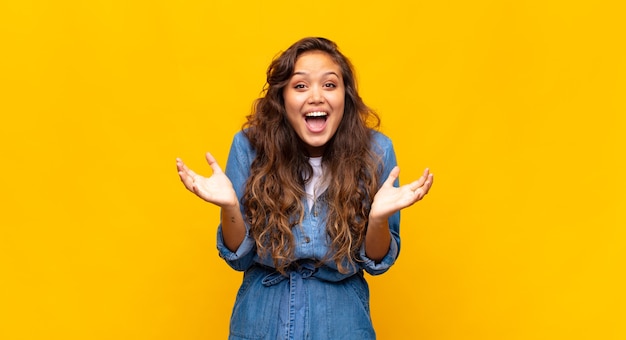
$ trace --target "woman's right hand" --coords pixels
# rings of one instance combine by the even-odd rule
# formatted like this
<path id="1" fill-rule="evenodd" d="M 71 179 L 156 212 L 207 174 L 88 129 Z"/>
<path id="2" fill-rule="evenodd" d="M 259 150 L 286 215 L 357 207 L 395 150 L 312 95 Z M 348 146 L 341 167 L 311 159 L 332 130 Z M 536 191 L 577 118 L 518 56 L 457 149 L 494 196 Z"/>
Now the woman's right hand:
<path id="1" fill-rule="evenodd" d="M 213 171 L 213 175 L 207 178 L 197 174 L 186 166 L 180 158 L 176 158 L 177 169 L 181 180 L 187 189 L 206 201 L 223 208 L 231 207 L 235 207 L 239 204 L 236 193 L 231 182 L 222 170 L 214 158 L 210 153 L 206 153 L 206 159 Z"/>

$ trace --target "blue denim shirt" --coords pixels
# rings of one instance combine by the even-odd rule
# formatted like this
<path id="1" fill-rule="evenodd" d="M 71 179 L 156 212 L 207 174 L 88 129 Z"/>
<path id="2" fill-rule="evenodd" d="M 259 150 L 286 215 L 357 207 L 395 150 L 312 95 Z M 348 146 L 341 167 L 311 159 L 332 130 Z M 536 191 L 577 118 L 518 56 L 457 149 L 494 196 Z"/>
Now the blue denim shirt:
<path id="1" fill-rule="evenodd" d="M 360 249 L 357 267 L 346 273 L 340 273 L 333 261 L 327 261 L 319 268 L 312 263 L 326 258 L 329 247 L 325 226 L 327 207 L 321 194 L 310 209 L 306 209 L 301 226 L 293 229 L 296 244 L 295 257 L 301 265 L 284 276 L 274 271 L 272 259 L 258 257 L 255 242 L 247 229 L 244 240 L 236 251 L 230 251 L 223 242 L 221 223 L 218 228 L 217 247 L 220 255 L 234 270 L 245 271 L 244 279 L 236 300 L 231 319 L 231 339 L 375 339 L 369 313 L 369 290 L 363 276 L 363 270 L 374 276 L 386 272 L 394 263 L 398 256 L 400 248 L 399 226 L 400 212 L 389 217 L 389 228 L 392 235 L 388 253 L 381 261 L 376 262 L 366 256 L 364 246 Z M 246 182 L 250 174 L 250 167 L 256 154 L 243 131 L 234 136 L 225 172 L 232 183 L 241 203 Z M 380 132 L 373 131 L 372 150 L 382 158 L 382 174 L 380 184 L 386 179 L 397 162 L 391 140 Z M 398 179 L 393 185 L 398 186 Z"/>

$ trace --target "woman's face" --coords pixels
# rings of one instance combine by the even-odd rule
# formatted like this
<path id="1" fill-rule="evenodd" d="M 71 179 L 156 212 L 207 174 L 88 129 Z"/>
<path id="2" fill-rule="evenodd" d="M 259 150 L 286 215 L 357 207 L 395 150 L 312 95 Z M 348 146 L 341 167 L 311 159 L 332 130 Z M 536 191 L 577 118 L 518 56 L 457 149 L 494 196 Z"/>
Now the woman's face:
<path id="1" fill-rule="evenodd" d="M 306 146 L 310 157 L 317 157 L 321 156 L 328 142 L 336 132 L 344 114 L 345 89 L 340 66 L 327 54 L 320 51 L 309 51 L 300 55 L 296 61 L 293 74 L 288 84 L 283 91 L 286 113 L 288 121 L 297 134 Z"/>

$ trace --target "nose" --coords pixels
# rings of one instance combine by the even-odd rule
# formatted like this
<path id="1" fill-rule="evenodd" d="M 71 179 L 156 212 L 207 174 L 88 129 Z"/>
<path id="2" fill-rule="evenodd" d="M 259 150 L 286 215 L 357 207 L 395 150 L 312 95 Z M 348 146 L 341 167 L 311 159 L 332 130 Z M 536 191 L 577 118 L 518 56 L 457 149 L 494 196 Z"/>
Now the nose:
<path id="1" fill-rule="evenodd" d="M 313 86 L 310 88 L 309 95 L 309 103 L 315 103 L 315 104 L 324 102 L 324 94 L 322 88 L 319 86 Z"/>

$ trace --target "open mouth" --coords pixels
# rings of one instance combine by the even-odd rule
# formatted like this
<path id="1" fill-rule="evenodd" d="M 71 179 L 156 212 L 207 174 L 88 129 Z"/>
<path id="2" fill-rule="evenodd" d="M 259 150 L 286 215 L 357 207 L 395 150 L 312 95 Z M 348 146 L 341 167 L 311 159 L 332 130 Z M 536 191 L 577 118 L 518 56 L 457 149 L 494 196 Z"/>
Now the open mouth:
<path id="1" fill-rule="evenodd" d="M 310 112 L 305 115 L 305 120 L 307 124 L 308 127 L 313 130 L 316 131 L 323 129 L 327 120 L 328 116 L 328 112 L 317 111 L 315 112 Z"/>

